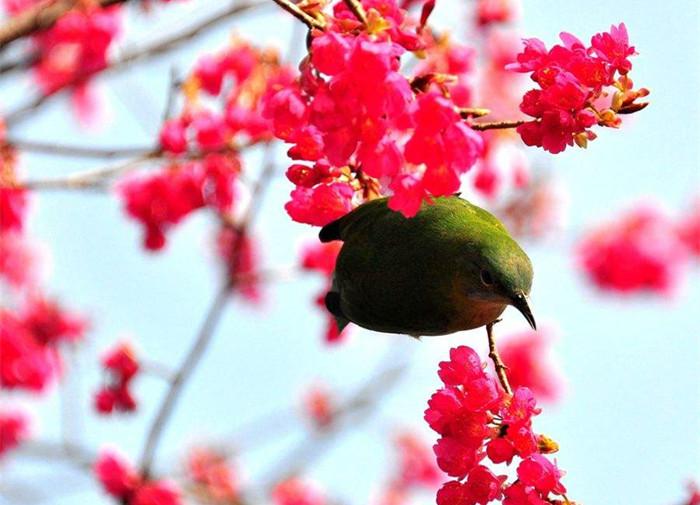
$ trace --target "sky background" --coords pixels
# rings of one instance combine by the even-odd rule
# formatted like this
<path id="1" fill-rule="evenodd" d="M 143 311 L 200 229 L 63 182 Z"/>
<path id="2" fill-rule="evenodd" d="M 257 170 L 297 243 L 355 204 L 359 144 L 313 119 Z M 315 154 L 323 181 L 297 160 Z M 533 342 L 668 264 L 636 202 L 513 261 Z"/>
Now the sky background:
<path id="1" fill-rule="evenodd" d="M 544 160 L 569 191 L 569 226 L 563 239 L 525 245 L 536 272 L 532 297 L 538 324 L 558 327 L 556 357 L 567 383 L 565 399 L 536 418 L 535 429 L 556 439 L 562 448 L 557 456 L 571 498 L 586 505 L 674 505 L 682 499 L 687 479 L 700 477 L 700 284 L 697 264 L 686 273 L 684 286 L 673 299 L 623 298 L 596 294 L 575 270 L 571 239 L 591 225 L 613 217 L 637 201 L 652 199 L 674 213 L 683 211 L 700 188 L 700 53 L 700 15 L 697 1 L 638 2 L 634 1 L 572 3 L 528 0 L 521 23 L 523 34 L 554 43 L 559 31 L 568 30 L 584 39 L 623 20 L 640 55 L 633 59 L 635 84 L 651 89 L 651 107 L 625 121 L 622 131 L 603 131 L 586 151 L 572 148 L 556 156 L 530 151 L 536 160 Z M 343 392 L 352 392 L 385 360 L 410 363 L 409 371 L 371 419 L 332 444 L 308 475 L 347 504 L 365 504 L 389 474 L 391 462 L 391 433 L 400 428 L 414 429 L 431 444 L 435 438 L 421 418 L 427 399 L 438 386 L 436 367 L 451 347 L 464 344 L 484 349 L 484 331 L 478 330 L 416 342 L 408 338 L 354 329 L 345 343 L 329 348 L 321 340 L 323 320 L 312 301 L 324 283 L 320 277 L 308 276 L 270 285 L 261 309 L 232 300 L 201 365 L 187 386 L 162 442 L 156 469 L 171 470 L 188 447 L 197 441 L 226 440 L 261 417 L 275 421 L 257 426 L 238 462 L 245 481 L 272 476 L 272 461 L 304 438 L 303 424 L 295 416 L 300 392 L 317 380 Z M 116 198 L 94 193 L 46 192 L 33 202 L 30 232 L 51 249 L 49 291 L 88 314 L 93 323 L 72 389 L 80 408 L 89 414 L 92 393 L 101 380 L 95 356 L 118 338 L 131 335 L 144 357 L 174 366 L 185 353 L 217 289 L 217 271 L 210 245 L 213 221 L 199 213 L 170 234 L 167 250 L 155 256 L 142 252 L 139 227 L 125 218 Z M 271 8 L 224 25 L 166 57 L 98 80 L 109 104 L 111 119 L 103 129 L 82 130 L 72 121 L 67 102 L 57 101 L 13 132 L 18 138 L 109 146 L 146 144 L 157 133 L 171 66 L 185 72 L 196 53 L 215 51 L 226 43 L 232 28 L 242 35 L 287 50 L 294 21 Z M 0 469 L 0 488 L 57 505 L 110 503 L 90 478 L 48 462 L 8 459 Z M 164 382 L 145 376 L 135 384 L 140 404 L 137 416 L 99 419 L 89 415 L 75 426 L 74 437 L 92 448 L 111 443 L 136 460 L 145 432 L 164 390 Z M 256 224 L 266 266 L 292 266 L 301 243 L 315 236 L 316 229 L 292 222 L 282 209 L 292 185 L 281 176 L 274 179 Z M 127 29 L 126 40 L 150 40 L 186 24 L 210 8 L 204 1 L 163 7 Z M 95 161 L 55 159 L 36 155 L 23 157 L 22 166 L 32 177 L 63 174 L 96 166 Z M 60 437 L 60 398 L 56 392 L 37 406 L 37 430 L 44 441 Z M 470 2 L 438 2 L 433 23 L 459 31 Z M 521 330 L 527 325 L 516 311 L 508 309 L 497 333 Z M 28 90 L 29 82 L 0 87 L 4 105 Z M 428 494 L 416 502 L 430 503 L 434 498 Z"/>

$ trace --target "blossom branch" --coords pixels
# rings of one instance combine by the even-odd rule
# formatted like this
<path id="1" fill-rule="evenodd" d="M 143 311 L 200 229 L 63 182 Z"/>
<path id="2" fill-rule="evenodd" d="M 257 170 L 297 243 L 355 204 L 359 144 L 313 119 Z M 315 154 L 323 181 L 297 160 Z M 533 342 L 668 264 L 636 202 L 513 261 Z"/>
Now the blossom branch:
<path id="1" fill-rule="evenodd" d="M 326 26 L 321 22 L 304 11 L 295 4 L 289 0 L 272 0 L 278 5 L 308 26 L 309 29 L 316 29 L 323 30 Z"/>
<path id="2" fill-rule="evenodd" d="M 502 387 L 507 394 L 512 395 L 512 389 L 509 383 L 506 373 L 507 367 L 500 358 L 493 333 L 493 326 L 501 320 L 496 320 L 486 325 L 489 349 L 489 358 L 493 361 L 495 370 Z"/>
<path id="3" fill-rule="evenodd" d="M 176 48 L 182 44 L 195 38 L 232 17 L 242 14 L 252 9 L 266 5 L 265 2 L 251 0 L 247 2 L 236 3 L 221 11 L 216 12 L 180 32 L 171 35 L 163 39 L 144 46 L 125 51 L 120 57 L 109 63 L 107 67 L 99 71 L 100 75 L 121 70 L 133 63 L 142 63 Z M 30 113 L 39 109 L 52 99 L 62 95 L 62 93 L 89 76 L 82 74 L 78 74 L 60 90 L 51 94 L 39 94 L 14 110 L 7 113 L 4 117 L 6 125 L 11 126 L 20 121 Z"/>
<path id="4" fill-rule="evenodd" d="M 12 42 L 23 37 L 33 34 L 35 32 L 50 28 L 60 17 L 73 8 L 78 3 L 73 0 L 61 0 L 54 2 L 41 2 L 8 19 L 0 28 L 0 50 Z M 128 0 L 98 0 L 99 5 L 104 8 L 113 5 L 126 2 Z"/>
<path id="5" fill-rule="evenodd" d="M 197 366 L 213 335 L 230 295 L 229 283 L 227 282 L 218 292 L 210 308 L 191 348 L 173 376 L 170 386 L 149 429 L 140 462 L 140 473 L 146 479 L 150 474 L 154 457 L 164 429 L 178 401 L 184 385 Z"/>
<path id="6" fill-rule="evenodd" d="M 496 129 L 510 129 L 515 128 L 527 122 L 526 120 L 507 120 L 503 121 L 490 122 L 476 123 L 471 123 L 470 126 L 473 130 L 482 131 Z"/>

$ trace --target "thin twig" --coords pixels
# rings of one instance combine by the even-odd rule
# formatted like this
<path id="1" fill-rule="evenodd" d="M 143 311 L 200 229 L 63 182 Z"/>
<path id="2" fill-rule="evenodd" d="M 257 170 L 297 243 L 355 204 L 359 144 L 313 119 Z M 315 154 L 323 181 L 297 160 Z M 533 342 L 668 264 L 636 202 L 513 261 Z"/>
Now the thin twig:
<path id="1" fill-rule="evenodd" d="M 295 4 L 289 0 L 272 0 L 278 5 L 308 26 L 309 29 L 314 29 L 324 30 L 325 26 L 322 22 L 316 19 L 304 11 Z"/>
<path id="2" fill-rule="evenodd" d="M 515 128 L 527 122 L 526 120 L 508 120 L 504 121 L 489 122 L 477 123 L 471 123 L 470 127 L 474 130 L 480 131 L 496 129 L 508 129 Z"/>
<path id="3" fill-rule="evenodd" d="M 486 325 L 489 348 L 489 356 L 493 362 L 495 370 L 502 387 L 507 394 L 512 395 L 512 389 L 509 383 L 506 373 L 507 367 L 501 359 L 497 349 L 495 339 L 493 335 L 493 326 L 501 320 L 496 320 Z"/>
<path id="4" fill-rule="evenodd" d="M 123 174 L 138 167 L 142 163 L 155 159 L 159 156 L 159 152 L 155 151 L 119 164 L 96 169 L 92 169 L 72 174 L 64 177 L 56 178 L 28 180 L 17 184 L 17 187 L 32 190 L 51 190 L 68 189 L 72 190 L 95 189 L 101 189 L 109 179 Z"/>
<path id="5" fill-rule="evenodd" d="M 151 472 L 154 457 L 164 429 L 176 405 L 185 384 L 187 380 L 196 368 L 213 335 L 230 295 L 230 285 L 226 282 L 216 295 L 193 344 L 175 373 L 170 386 L 149 429 L 140 461 L 140 473 L 144 479 L 148 479 Z"/>
<path id="6" fill-rule="evenodd" d="M 55 143 L 38 141 L 14 139 L 7 139 L 0 147 L 6 145 L 22 151 L 34 153 L 47 154 L 58 156 L 89 158 L 100 158 L 104 159 L 140 156 L 152 153 L 157 149 L 151 146 L 115 147 L 96 147 L 79 145 L 67 145 Z"/>
<path id="7" fill-rule="evenodd" d="M 361 23 L 365 26 L 367 26 L 367 16 L 365 11 L 361 3 L 357 0 L 344 0 L 345 3 Z"/>

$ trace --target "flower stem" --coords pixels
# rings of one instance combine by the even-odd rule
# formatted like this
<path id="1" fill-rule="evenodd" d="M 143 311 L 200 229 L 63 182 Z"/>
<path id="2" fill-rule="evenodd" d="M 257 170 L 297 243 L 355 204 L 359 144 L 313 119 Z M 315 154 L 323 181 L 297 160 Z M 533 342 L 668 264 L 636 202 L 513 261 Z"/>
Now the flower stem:
<path id="1" fill-rule="evenodd" d="M 304 23 L 311 29 L 315 28 L 321 30 L 325 28 L 324 24 L 304 11 L 295 4 L 289 0 L 274 0 L 278 5 L 298 19 Z"/>
<path id="2" fill-rule="evenodd" d="M 475 130 L 480 131 L 495 129 L 508 129 L 515 128 L 527 122 L 526 120 L 507 120 L 505 121 L 488 122 L 478 123 L 474 123 L 470 124 L 470 127 Z"/>
<path id="3" fill-rule="evenodd" d="M 365 26 L 367 26 L 367 16 L 365 11 L 361 3 L 357 0 L 344 0 L 345 3 L 361 23 Z"/>
<path id="4" fill-rule="evenodd" d="M 501 359 L 497 349 L 495 339 L 493 333 L 493 326 L 501 320 L 496 320 L 486 325 L 489 348 L 489 356 L 493 362 L 495 370 L 502 387 L 507 394 L 512 395 L 512 389 L 509 383 L 506 373 L 507 367 Z"/>

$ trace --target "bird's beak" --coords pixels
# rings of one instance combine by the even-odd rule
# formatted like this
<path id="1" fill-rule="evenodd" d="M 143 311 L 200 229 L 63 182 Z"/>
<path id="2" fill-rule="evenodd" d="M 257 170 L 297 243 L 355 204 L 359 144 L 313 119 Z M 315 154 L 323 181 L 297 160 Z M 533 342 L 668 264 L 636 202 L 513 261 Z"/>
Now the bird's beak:
<path id="1" fill-rule="evenodd" d="M 524 293 L 520 293 L 514 297 L 512 301 L 512 305 L 518 310 L 519 310 L 533 329 L 536 330 L 536 323 L 533 315 L 529 305 L 528 297 Z"/>

